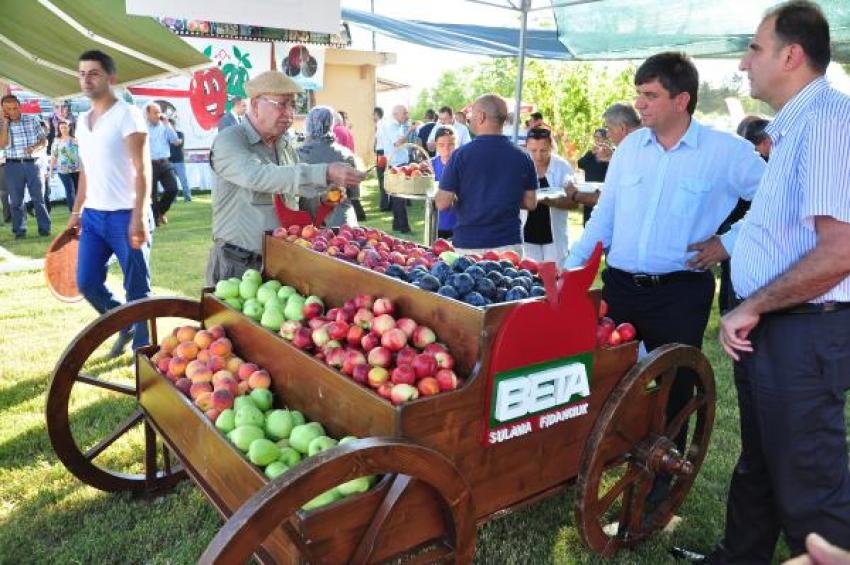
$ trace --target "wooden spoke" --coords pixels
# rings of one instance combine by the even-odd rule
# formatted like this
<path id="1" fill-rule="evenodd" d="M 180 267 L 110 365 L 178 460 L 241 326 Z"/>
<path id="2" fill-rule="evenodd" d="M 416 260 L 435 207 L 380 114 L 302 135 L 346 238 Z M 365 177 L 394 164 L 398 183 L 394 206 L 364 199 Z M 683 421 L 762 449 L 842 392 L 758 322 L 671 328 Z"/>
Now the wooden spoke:
<path id="1" fill-rule="evenodd" d="M 185 477 L 185 473 L 179 466 L 171 469 L 170 460 L 165 471 L 156 470 L 156 446 L 155 433 L 150 432 L 155 441 L 145 441 L 146 451 L 144 455 L 145 473 L 133 475 L 94 464 L 93 459 L 146 416 L 137 410 L 115 430 L 86 452 L 77 444 L 71 429 L 71 414 L 69 408 L 73 387 L 78 383 L 104 389 L 135 398 L 137 394 L 135 386 L 105 381 L 83 370 L 87 363 L 99 356 L 98 350 L 121 330 L 137 322 L 149 322 L 154 329 L 159 318 L 180 318 L 197 321 L 202 319 L 200 302 L 181 298 L 157 298 L 136 301 L 110 311 L 91 323 L 70 343 L 58 361 L 49 386 L 45 413 L 50 441 L 59 459 L 72 474 L 88 485 L 108 492 L 131 491 L 158 491 L 168 488 Z M 151 332 L 152 339 L 156 339 L 156 332 Z"/>
<path id="2" fill-rule="evenodd" d="M 136 396 L 136 389 L 128 386 L 110 382 L 81 373 L 77 376 L 76 381 L 82 383 L 131 396 Z"/>
<path id="3" fill-rule="evenodd" d="M 148 318 L 149 331 L 149 335 L 150 343 L 155 344 L 159 343 L 157 328 L 157 318 Z"/>
<path id="4" fill-rule="evenodd" d="M 577 520 L 581 537 L 590 548 L 608 557 L 623 547 L 631 547 L 666 525 L 684 500 L 702 464 L 713 426 L 715 404 L 714 379 L 710 364 L 700 351 L 690 346 L 672 344 L 656 349 L 634 366 L 621 380 L 609 396 L 594 424 L 586 442 L 577 479 Z M 657 459 L 674 448 L 675 434 L 690 417 L 696 418 L 690 445 L 686 451 L 688 472 L 677 474 L 666 497 L 660 502 L 654 501 L 650 516 L 646 515 L 647 501 L 656 473 L 647 469 L 666 468 L 671 462 Z M 696 374 L 697 395 L 667 424 L 666 411 L 671 389 L 680 369 L 688 369 Z M 629 450 L 629 470 L 600 498 L 599 486 L 605 471 L 610 469 L 614 453 L 622 452 L 624 447 Z M 617 532 L 613 533 L 606 529 L 606 513 L 618 500 L 622 501 Z"/>
<path id="5" fill-rule="evenodd" d="M 87 451 L 84 455 L 87 460 L 91 461 L 111 445 L 117 440 L 140 422 L 144 417 L 143 412 L 139 409 L 128 417 L 116 427 L 110 435 L 104 438 L 93 447 Z"/>
<path id="6" fill-rule="evenodd" d="M 408 489 L 413 479 L 406 475 L 396 475 L 393 479 L 390 487 L 380 506 L 373 517 L 368 529 L 362 538 L 352 557 L 353 563 L 368 563 L 374 551 L 378 537 L 387 519 L 397 503 L 402 494 Z"/>

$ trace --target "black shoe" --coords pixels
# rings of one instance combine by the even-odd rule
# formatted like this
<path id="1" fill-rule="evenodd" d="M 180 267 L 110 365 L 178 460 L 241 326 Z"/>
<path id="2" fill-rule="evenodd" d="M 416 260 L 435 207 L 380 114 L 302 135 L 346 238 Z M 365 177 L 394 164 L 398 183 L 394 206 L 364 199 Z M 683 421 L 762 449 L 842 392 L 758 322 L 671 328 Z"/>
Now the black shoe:
<path id="1" fill-rule="evenodd" d="M 39 231 L 39 235 L 43 237 L 49 237 L 51 234 L 51 232 L 49 231 Z"/>
<path id="2" fill-rule="evenodd" d="M 705 554 L 682 547 L 672 546 L 669 551 L 670 555 L 677 559 L 690 563 L 708 565 L 718 565 L 724 562 L 720 557 L 719 552 L 715 551 L 711 553 Z"/>
<path id="3" fill-rule="evenodd" d="M 110 359 L 116 358 L 123 354 L 123 352 L 126 347 L 133 339 L 135 332 L 133 328 L 127 331 L 122 330 L 119 334 L 115 342 L 109 352 L 107 357 Z"/>

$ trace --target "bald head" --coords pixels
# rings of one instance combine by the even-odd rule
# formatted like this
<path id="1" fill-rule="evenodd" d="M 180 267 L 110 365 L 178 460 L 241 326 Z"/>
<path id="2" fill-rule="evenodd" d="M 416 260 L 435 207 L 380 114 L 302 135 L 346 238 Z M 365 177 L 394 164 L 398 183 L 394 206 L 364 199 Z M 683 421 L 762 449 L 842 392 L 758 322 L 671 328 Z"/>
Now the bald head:
<path id="1" fill-rule="evenodd" d="M 407 107 L 403 105 L 397 105 L 393 107 L 392 114 L 394 119 L 399 123 L 405 123 L 407 120 L 409 115 Z"/>
<path id="2" fill-rule="evenodd" d="M 502 128 L 508 116 L 508 112 L 507 105 L 501 97 L 493 94 L 487 94 L 480 97 L 474 102 L 469 120 L 473 129 L 478 135 L 495 134 L 501 134 Z"/>

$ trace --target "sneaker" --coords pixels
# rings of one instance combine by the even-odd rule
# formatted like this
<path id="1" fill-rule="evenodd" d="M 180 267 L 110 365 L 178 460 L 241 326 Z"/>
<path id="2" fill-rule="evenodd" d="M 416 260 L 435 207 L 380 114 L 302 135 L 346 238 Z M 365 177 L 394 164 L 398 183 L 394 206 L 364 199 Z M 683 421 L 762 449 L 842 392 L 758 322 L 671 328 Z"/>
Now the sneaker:
<path id="1" fill-rule="evenodd" d="M 134 328 L 127 331 L 123 330 L 119 333 L 115 342 L 109 352 L 107 357 L 110 359 L 116 358 L 123 354 L 123 352 L 127 345 L 133 340 L 134 334 Z"/>

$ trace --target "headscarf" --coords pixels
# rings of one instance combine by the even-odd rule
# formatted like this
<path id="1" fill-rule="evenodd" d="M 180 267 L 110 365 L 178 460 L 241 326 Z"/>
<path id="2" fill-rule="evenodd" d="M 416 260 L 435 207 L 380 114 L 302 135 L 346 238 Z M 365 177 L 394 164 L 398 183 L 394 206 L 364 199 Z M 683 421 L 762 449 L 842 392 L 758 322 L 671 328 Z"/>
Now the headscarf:
<path id="1" fill-rule="evenodd" d="M 314 106 L 308 113 L 305 122 L 305 131 L 307 138 L 318 139 L 328 139 L 333 140 L 333 134 L 332 129 L 334 121 L 334 113 L 333 109 L 327 106 Z"/>

